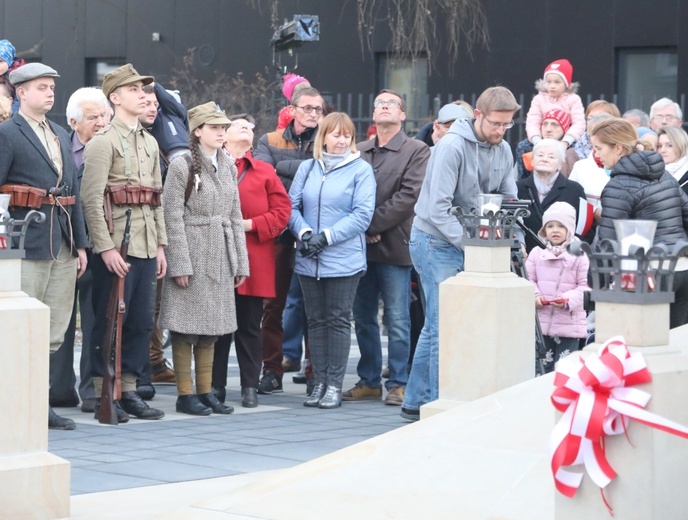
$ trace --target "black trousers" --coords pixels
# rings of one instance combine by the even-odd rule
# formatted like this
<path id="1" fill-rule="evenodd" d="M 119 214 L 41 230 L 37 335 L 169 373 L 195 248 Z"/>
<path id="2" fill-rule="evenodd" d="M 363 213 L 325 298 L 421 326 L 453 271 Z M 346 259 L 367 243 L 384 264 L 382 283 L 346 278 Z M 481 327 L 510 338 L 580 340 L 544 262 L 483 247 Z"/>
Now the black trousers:
<path id="1" fill-rule="evenodd" d="M 130 257 L 126 261 L 131 265 L 125 280 L 124 300 L 126 307 L 123 323 L 121 369 L 123 373 L 132 373 L 138 378 L 144 376 L 146 363 L 149 362 L 149 351 L 155 311 L 157 264 L 156 258 L 145 259 Z M 93 376 L 103 376 L 104 366 L 102 354 L 102 345 L 104 340 L 106 323 L 106 314 L 110 293 L 115 275 L 109 272 L 99 253 L 92 256 L 93 276 L 93 304 L 96 320 L 93 332 L 91 364 Z"/>
<path id="2" fill-rule="evenodd" d="M 82 346 L 80 362 L 80 382 L 78 392 L 81 400 L 95 397 L 95 393 L 91 373 L 91 338 L 95 320 L 92 301 L 92 285 L 93 281 L 92 268 L 90 263 L 81 278 L 77 279 L 75 297 L 71 319 L 62 345 L 57 351 L 50 356 L 50 401 L 67 401 L 75 398 L 76 376 L 73 369 L 74 357 L 74 347 L 76 331 L 77 303 L 80 311 L 82 336 Z"/>
<path id="3" fill-rule="evenodd" d="M 263 313 L 263 297 L 239 295 L 235 291 L 235 298 L 238 330 L 234 333 L 221 336 L 216 342 L 214 353 L 212 383 L 212 387 L 225 387 L 227 383 L 227 373 L 230 348 L 233 338 L 236 345 L 236 350 L 240 373 L 240 384 L 242 388 L 257 388 L 261 371 L 262 357 L 261 320 Z"/>

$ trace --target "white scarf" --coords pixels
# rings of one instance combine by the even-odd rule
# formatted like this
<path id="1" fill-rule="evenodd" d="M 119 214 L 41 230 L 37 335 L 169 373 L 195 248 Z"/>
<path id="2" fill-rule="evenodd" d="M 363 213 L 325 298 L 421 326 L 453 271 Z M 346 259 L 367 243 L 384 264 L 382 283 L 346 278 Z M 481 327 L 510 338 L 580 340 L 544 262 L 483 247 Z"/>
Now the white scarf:
<path id="1" fill-rule="evenodd" d="M 665 166 L 666 170 L 679 182 L 683 176 L 688 170 L 688 154 L 677 161 L 673 163 L 667 164 Z"/>
<path id="2" fill-rule="evenodd" d="M 559 175 L 559 172 L 557 172 L 550 177 L 549 179 L 545 180 L 540 177 L 535 171 L 533 174 L 533 180 L 536 188 L 538 192 L 539 200 L 541 203 L 547 195 L 551 190 L 555 182 Z"/>

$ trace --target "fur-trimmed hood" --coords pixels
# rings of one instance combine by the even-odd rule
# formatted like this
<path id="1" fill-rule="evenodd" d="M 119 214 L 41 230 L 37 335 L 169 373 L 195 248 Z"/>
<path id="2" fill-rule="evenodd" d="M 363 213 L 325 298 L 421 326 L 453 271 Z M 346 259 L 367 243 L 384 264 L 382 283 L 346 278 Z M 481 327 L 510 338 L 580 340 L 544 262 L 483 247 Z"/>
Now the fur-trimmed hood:
<path id="1" fill-rule="evenodd" d="M 547 94 L 547 92 L 545 84 L 545 80 L 543 78 L 536 80 L 535 85 L 536 90 L 543 93 Z M 564 93 L 574 94 L 578 91 L 580 84 L 579 82 L 573 82 L 565 89 Z"/>

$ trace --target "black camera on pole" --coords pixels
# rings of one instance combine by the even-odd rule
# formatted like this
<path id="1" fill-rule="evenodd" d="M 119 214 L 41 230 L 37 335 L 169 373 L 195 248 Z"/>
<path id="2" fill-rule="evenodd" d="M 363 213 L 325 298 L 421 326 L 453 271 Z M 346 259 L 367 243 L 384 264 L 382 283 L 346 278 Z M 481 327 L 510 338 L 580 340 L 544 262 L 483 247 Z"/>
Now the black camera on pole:
<path id="1" fill-rule="evenodd" d="M 288 51 L 300 46 L 305 42 L 312 42 L 319 41 L 320 29 L 319 17 L 316 15 L 294 15 L 293 20 L 287 21 L 275 31 L 271 41 L 271 44 L 277 52 Z"/>

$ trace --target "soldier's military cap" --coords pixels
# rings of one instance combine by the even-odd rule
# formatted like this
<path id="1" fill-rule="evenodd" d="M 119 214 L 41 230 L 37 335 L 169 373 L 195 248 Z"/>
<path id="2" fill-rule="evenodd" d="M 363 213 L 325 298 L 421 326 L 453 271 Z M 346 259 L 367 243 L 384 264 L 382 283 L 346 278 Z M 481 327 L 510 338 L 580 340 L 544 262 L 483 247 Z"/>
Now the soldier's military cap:
<path id="1" fill-rule="evenodd" d="M 111 93 L 120 86 L 130 84 L 138 81 L 142 81 L 144 85 L 150 84 L 154 81 L 154 77 L 150 76 L 143 76 L 138 73 L 131 64 L 126 64 L 108 73 L 104 77 L 102 87 L 103 92 L 108 99 Z"/>
<path id="2" fill-rule="evenodd" d="M 191 133 L 197 128 L 204 124 L 228 125 L 232 122 L 227 117 L 224 111 L 215 102 L 211 101 L 209 102 L 192 108 L 188 111 L 189 123 L 189 129 Z"/>

